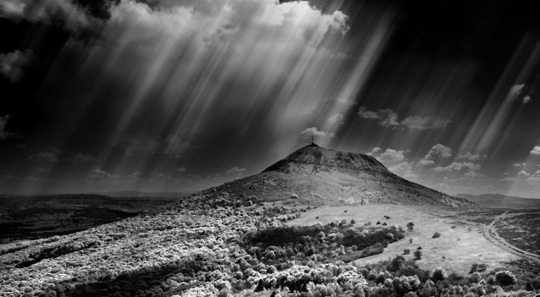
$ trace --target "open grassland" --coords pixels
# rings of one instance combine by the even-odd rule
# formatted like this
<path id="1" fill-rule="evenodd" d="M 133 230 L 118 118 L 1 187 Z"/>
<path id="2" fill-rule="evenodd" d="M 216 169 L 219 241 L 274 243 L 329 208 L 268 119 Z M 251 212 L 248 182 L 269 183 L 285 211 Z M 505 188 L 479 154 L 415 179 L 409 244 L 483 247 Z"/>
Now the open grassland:
<path id="1" fill-rule="evenodd" d="M 484 237 L 482 228 L 473 222 L 469 222 L 458 216 L 459 210 L 452 209 L 453 216 L 442 217 L 430 213 L 439 213 L 446 214 L 442 208 L 395 205 L 367 205 L 361 206 L 321 207 L 304 213 L 302 217 L 291 221 L 286 224 L 300 226 L 320 223 L 325 224 L 333 221 L 350 220 L 354 219 L 359 225 L 368 224 L 376 225 L 377 223 L 404 226 L 411 222 L 415 223 L 412 231 L 408 231 L 405 238 L 388 246 L 383 253 L 358 260 L 357 263 L 361 265 L 386 260 L 397 255 L 402 255 L 407 259 L 412 259 L 416 250 L 421 247 L 422 258 L 416 262 L 421 268 L 432 269 L 439 267 L 461 273 L 468 273 L 472 263 L 483 263 L 492 268 L 505 266 L 508 262 L 518 260 L 518 256 L 501 248 Z M 436 232 L 440 233 L 440 237 L 432 238 Z M 406 249 L 410 250 L 410 253 L 403 255 Z M 491 219 L 486 219 L 485 223 L 491 223 Z"/>

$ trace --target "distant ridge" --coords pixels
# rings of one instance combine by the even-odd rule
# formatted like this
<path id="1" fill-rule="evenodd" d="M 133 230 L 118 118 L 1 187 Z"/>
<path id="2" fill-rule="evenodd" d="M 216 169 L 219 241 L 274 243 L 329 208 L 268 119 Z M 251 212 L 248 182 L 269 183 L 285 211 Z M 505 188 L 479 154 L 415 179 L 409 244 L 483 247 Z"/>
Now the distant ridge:
<path id="1" fill-rule="evenodd" d="M 354 205 L 371 203 L 392 204 L 423 205 L 430 205 L 464 207 L 476 207 L 476 204 L 465 199 L 453 197 L 437 191 L 406 180 L 392 173 L 382 164 L 371 156 L 358 153 L 342 152 L 324 148 L 313 143 L 299 149 L 270 166 L 261 173 L 203 191 L 194 195 L 204 195 L 208 197 L 227 199 L 253 203 L 294 199 L 301 203 L 312 205 Z"/>
<path id="2" fill-rule="evenodd" d="M 478 204 L 483 207 L 490 208 L 498 208 L 521 209 L 540 209 L 540 199 L 518 197 L 514 196 L 510 196 L 499 194 L 483 194 L 479 195 L 465 194 L 458 194 L 457 197 L 463 198 Z"/>

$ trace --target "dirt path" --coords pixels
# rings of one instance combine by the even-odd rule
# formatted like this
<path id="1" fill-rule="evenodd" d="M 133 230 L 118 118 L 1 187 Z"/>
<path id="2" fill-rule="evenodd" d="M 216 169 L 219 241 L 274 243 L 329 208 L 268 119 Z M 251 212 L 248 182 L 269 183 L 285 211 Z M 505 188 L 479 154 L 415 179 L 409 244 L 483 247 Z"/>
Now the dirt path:
<path id="1" fill-rule="evenodd" d="M 496 224 L 502 221 L 507 217 L 508 210 L 495 218 L 489 225 L 479 224 L 483 235 L 487 240 L 505 250 L 515 255 L 540 263 L 540 256 L 536 254 L 520 249 L 509 243 L 501 237 L 500 237 L 495 228 Z"/>

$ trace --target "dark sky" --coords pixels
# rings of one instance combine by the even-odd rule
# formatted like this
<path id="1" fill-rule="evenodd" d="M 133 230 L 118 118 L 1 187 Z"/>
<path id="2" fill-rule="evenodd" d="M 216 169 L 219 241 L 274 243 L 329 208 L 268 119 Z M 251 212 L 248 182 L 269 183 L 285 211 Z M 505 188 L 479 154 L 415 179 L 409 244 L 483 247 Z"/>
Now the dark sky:
<path id="1" fill-rule="evenodd" d="M 448 193 L 497 193 L 540 198 L 540 5 L 517 1 L 344 1 L 278 2 L 270 0 L 176 1 L 3 0 L 0 4 L 0 181 L 1 193 L 26 194 L 135 190 L 144 191 L 192 191 L 259 172 L 308 142 L 313 132 L 319 145 L 333 149 L 372 154 L 398 175 Z"/>

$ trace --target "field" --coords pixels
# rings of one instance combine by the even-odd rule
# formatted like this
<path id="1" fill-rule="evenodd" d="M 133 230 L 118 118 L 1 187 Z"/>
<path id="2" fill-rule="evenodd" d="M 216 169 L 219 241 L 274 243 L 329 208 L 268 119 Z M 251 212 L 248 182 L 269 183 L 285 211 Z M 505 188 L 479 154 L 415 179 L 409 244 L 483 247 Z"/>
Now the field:
<path id="1" fill-rule="evenodd" d="M 445 208 L 426 207 L 395 205 L 366 205 L 364 206 L 323 207 L 305 213 L 301 218 L 287 223 L 291 225 L 306 225 L 320 223 L 324 224 L 331 221 L 344 219 L 349 220 L 354 219 L 360 224 L 370 223 L 374 226 L 378 222 L 390 225 L 395 224 L 404 226 L 410 222 L 414 224 L 413 230 L 408 232 L 405 238 L 388 246 L 382 254 L 376 255 L 358 260 L 358 264 L 363 265 L 373 263 L 400 255 L 408 259 L 412 259 L 414 251 L 421 247 L 422 259 L 416 262 L 423 268 L 430 269 L 440 267 L 460 273 L 468 273 L 472 263 L 483 263 L 492 268 L 504 266 L 509 262 L 519 259 L 517 255 L 507 251 L 497 245 L 492 243 L 483 236 L 482 227 L 473 222 L 469 222 L 458 216 L 459 212 L 450 208 L 454 216 L 440 217 L 431 213 L 439 213 L 446 214 Z M 441 234 L 439 238 L 432 238 L 436 231 Z M 410 253 L 403 255 L 406 249 L 410 249 Z"/>
<path id="2" fill-rule="evenodd" d="M 138 214 L 154 211 L 178 198 L 113 197 L 98 195 L 82 195 L 39 196 L 35 197 L 0 197 L 0 243 L 7 243 L 14 240 L 45 238 L 50 236 L 67 234 L 88 229 L 103 224 L 134 216 Z"/>

